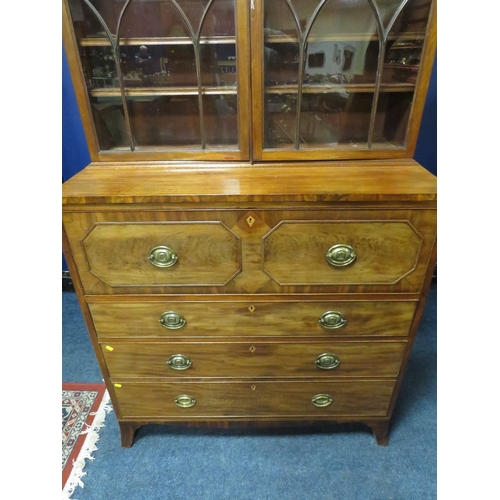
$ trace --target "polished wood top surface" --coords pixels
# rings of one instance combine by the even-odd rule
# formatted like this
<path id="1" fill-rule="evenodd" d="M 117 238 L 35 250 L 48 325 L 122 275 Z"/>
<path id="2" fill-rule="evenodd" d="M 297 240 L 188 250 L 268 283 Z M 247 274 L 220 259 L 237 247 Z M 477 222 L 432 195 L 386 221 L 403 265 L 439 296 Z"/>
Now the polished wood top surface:
<path id="1" fill-rule="evenodd" d="M 146 163 L 93 163 L 65 183 L 62 188 L 63 204 L 138 203 L 153 203 L 248 202 L 296 202 L 403 201 L 435 201 L 437 197 L 437 178 L 413 160 L 401 160 L 336 162 L 333 167 L 330 161 L 312 165 L 304 163 L 254 164 L 170 164 L 158 162 Z"/>

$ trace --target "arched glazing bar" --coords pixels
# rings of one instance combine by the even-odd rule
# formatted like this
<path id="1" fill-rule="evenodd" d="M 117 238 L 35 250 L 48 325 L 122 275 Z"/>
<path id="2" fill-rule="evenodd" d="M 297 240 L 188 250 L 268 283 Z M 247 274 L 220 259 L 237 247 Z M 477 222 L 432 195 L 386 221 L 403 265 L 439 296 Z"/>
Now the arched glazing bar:
<path id="1" fill-rule="evenodd" d="M 298 13 L 293 6 L 291 0 L 285 0 L 292 14 L 296 26 L 299 43 L 299 57 L 298 82 L 296 112 L 296 119 L 294 143 L 295 149 L 298 150 L 300 146 L 300 126 L 301 116 L 302 98 L 303 78 L 305 67 L 305 56 L 307 48 L 308 37 L 312 27 L 319 13 L 328 0 L 321 0 L 308 21 L 304 31 L 301 30 Z"/>
<path id="2" fill-rule="evenodd" d="M 120 12 L 116 28 L 116 34 L 111 33 L 110 29 L 101 15 L 90 1 L 91 0 L 84 0 L 85 3 L 96 17 L 102 26 L 110 43 L 113 57 L 115 62 L 119 84 L 121 100 L 124 114 L 127 134 L 131 150 L 134 151 L 135 147 L 132 132 L 125 91 L 123 79 L 123 75 L 121 69 L 120 52 L 119 48 L 120 30 L 121 23 L 124 13 L 131 1 L 132 0 L 127 0 Z"/>
<path id="3" fill-rule="evenodd" d="M 371 111 L 370 121 L 367 147 L 371 149 L 373 140 L 374 130 L 377 110 L 381 83 L 382 79 L 382 74 L 388 37 L 391 30 L 400 13 L 408 2 L 408 0 L 403 0 L 396 10 L 386 26 L 384 27 L 381 13 L 375 0 L 367 0 L 375 16 L 377 27 L 377 33 L 379 41 L 379 50 L 377 68 L 373 101 Z"/>
<path id="4" fill-rule="evenodd" d="M 383 69 L 387 46 L 388 37 L 396 21 L 409 0 L 402 0 L 400 4 L 396 7 L 392 16 L 386 26 L 384 26 L 383 16 L 377 4 L 376 0 L 367 0 L 368 3 L 374 15 L 376 25 L 379 47 L 374 89 L 369 125 L 367 141 L 367 147 L 371 150 L 375 131 L 375 124 L 382 80 Z M 292 0 L 285 0 L 292 14 L 298 35 L 299 45 L 299 57 L 298 80 L 296 111 L 296 120 L 294 142 L 294 146 L 297 151 L 300 147 L 300 130 L 302 99 L 303 81 L 306 59 L 305 55 L 307 51 L 308 38 L 312 27 L 322 9 L 329 0 L 321 0 L 308 21 L 304 31 L 301 30 L 299 18 L 298 14 L 292 3 Z"/>
<path id="5" fill-rule="evenodd" d="M 135 149 L 130 118 L 121 68 L 120 49 L 120 28 L 122 19 L 126 9 L 132 0 L 127 0 L 120 12 L 116 29 L 116 34 L 112 33 L 105 21 L 99 12 L 89 0 L 84 0 L 85 3 L 96 17 L 103 28 L 110 43 L 113 57 L 116 65 L 121 99 L 124 115 L 127 134 L 131 150 L 134 151 Z M 201 67 L 200 44 L 202 28 L 208 12 L 214 0 L 209 0 L 203 11 L 198 27 L 195 29 L 184 11 L 177 0 L 170 0 L 177 10 L 186 26 L 193 44 L 194 49 L 195 63 L 197 82 L 201 148 L 206 150 L 206 133 L 204 119 Z"/>
<path id="6" fill-rule="evenodd" d="M 200 128 L 201 148 L 206 150 L 206 133 L 204 123 L 203 99 L 202 90 L 201 62 L 200 53 L 200 41 L 202 28 L 208 12 L 214 0 L 209 0 L 202 14 L 199 24 L 198 29 L 195 31 L 185 12 L 182 9 L 176 0 L 171 0 L 181 16 L 188 30 L 194 46 L 195 63 L 198 91 L 198 102 L 199 112 Z"/>

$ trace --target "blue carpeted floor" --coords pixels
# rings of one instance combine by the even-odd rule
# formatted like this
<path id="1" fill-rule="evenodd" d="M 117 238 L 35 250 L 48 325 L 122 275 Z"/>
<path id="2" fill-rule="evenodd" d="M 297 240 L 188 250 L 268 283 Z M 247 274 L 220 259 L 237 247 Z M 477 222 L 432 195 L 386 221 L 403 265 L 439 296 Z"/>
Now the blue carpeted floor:
<path id="1" fill-rule="evenodd" d="M 370 430 L 353 425 L 346 425 L 327 430 L 303 431 L 235 431 L 187 429 L 177 427 L 147 426 L 140 429 L 131 449 L 121 449 L 118 425 L 113 411 L 107 417 L 93 461 L 87 461 L 83 489 L 76 488 L 73 498 L 79 500 L 225 500 L 333 500 L 430 500 L 436 498 L 436 287 L 433 283 L 394 415 L 388 448 L 378 446 Z M 102 379 L 74 292 L 63 292 L 63 382 L 98 382 Z"/>

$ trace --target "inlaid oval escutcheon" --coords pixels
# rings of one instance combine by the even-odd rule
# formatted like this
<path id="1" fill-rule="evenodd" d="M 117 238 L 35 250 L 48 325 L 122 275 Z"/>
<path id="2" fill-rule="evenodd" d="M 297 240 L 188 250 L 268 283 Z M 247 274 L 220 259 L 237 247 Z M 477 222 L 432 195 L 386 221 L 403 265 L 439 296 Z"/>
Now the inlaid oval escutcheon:
<path id="1" fill-rule="evenodd" d="M 337 368 L 340 364 L 340 360 L 336 354 L 330 353 L 323 353 L 317 357 L 315 362 L 318 368 L 328 370 Z"/>
<path id="2" fill-rule="evenodd" d="M 167 365 L 171 368 L 175 370 L 185 370 L 189 368 L 192 364 L 190 358 L 184 355 L 180 354 L 175 354 L 170 357 L 167 362 Z"/>
<path id="3" fill-rule="evenodd" d="M 177 396 L 174 400 L 175 404 L 181 408 L 189 408 L 195 405 L 196 401 L 193 397 L 192 397 L 188 395 L 185 394 Z"/>
<path id="4" fill-rule="evenodd" d="M 157 267 L 164 268 L 171 267 L 177 262 L 178 258 L 176 254 L 173 250 L 166 246 L 157 246 L 151 250 L 150 255 L 147 257 L 150 263 Z"/>
<path id="5" fill-rule="evenodd" d="M 337 311 L 327 311 L 320 317 L 319 322 L 323 328 L 328 329 L 337 329 L 343 327 L 347 322 L 347 321 L 342 313 Z"/>
<path id="6" fill-rule="evenodd" d="M 329 264 L 334 267 L 343 267 L 348 265 L 354 262 L 357 256 L 354 248 L 348 245 L 342 244 L 338 244 L 331 247 L 328 251 L 326 255 L 326 259 Z"/>
<path id="7" fill-rule="evenodd" d="M 159 321 L 163 327 L 174 330 L 179 329 L 185 326 L 187 322 L 183 315 L 174 311 L 167 311 L 162 314 Z"/>
<path id="8" fill-rule="evenodd" d="M 311 400 L 314 406 L 321 408 L 329 406 L 333 401 L 332 397 L 330 395 L 326 394 L 318 394 L 314 396 L 313 396 L 312 400 Z"/>

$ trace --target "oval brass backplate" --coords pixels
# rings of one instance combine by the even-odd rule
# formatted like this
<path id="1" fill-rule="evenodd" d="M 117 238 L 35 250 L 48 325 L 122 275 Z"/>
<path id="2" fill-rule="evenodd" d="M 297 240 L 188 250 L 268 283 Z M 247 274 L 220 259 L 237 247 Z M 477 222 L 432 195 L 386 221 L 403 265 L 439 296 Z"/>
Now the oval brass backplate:
<path id="1" fill-rule="evenodd" d="M 321 408 L 329 406 L 333 401 L 332 397 L 330 395 L 326 394 L 318 394 L 314 396 L 313 396 L 312 400 L 311 400 L 313 404 L 317 407 Z"/>
<path id="2" fill-rule="evenodd" d="M 347 322 L 347 321 L 342 313 L 337 311 L 327 311 L 320 317 L 319 321 L 322 327 L 326 329 L 337 329 L 343 327 Z"/>
<path id="3" fill-rule="evenodd" d="M 191 367 L 192 363 L 189 357 L 186 356 L 181 354 L 176 354 L 171 356 L 167 362 L 167 364 L 171 369 L 178 370 L 185 370 Z"/>
<path id="4" fill-rule="evenodd" d="M 196 401 L 193 397 L 192 397 L 188 395 L 185 394 L 177 396 L 174 400 L 175 404 L 181 408 L 189 408 L 195 405 Z"/>
<path id="5" fill-rule="evenodd" d="M 178 258 L 175 252 L 170 248 L 166 246 L 158 246 L 152 249 L 148 257 L 149 262 L 157 267 L 164 268 L 171 267 L 177 262 Z"/>
<path id="6" fill-rule="evenodd" d="M 178 313 L 174 311 L 167 311 L 162 314 L 159 320 L 162 326 L 168 329 L 179 329 L 185 326 L 187 322 L 186 321 L 182 314 Z"/>
<path id="7" fill-rule="evenodd" d="M 317 357 L 315 362 L 318 368 L 328 370 L 337 368 L 340 364 L 340 360 L 336 354 L 330 353 L 323 353 Z"/>
<path id="8" fill-rule="evenodd" d="M 326 259 L 329 264 L 334 267 L 343 267 L 348 265 L 354 262 L 357 256 L 354 248 L 349 245 L 342 244 L 338 244 L 331 247 L 328 251 L 326 255 Z"/>

